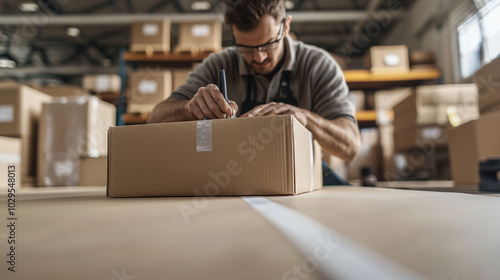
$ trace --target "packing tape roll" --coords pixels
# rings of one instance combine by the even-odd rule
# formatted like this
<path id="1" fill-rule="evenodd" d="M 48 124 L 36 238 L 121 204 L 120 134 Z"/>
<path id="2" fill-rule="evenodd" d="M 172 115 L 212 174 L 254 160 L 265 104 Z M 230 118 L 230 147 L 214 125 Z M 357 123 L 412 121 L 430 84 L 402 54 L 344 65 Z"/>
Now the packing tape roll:
<path id="1" fill-rule="evenodd" d="M 330 229 L 301 213 L 297 211 L 262 197 L 242 197 L 242 199 L 280 231 L 305 258 L 303 262 L 311 264 L 327 279 L 345 280 L 360 279 L 382 280 L 391 279 L 420 280 L 425 279 L 402 266 Z M 282 279 L 295 279 L 292 271 L 284 271 Z"/>
<path id="2" fill-rule="evenodd" d="M 196 144 L 197 152 L 207 152 L 212 151 L 212 120 L 198 120 L 196 126 Z"/>

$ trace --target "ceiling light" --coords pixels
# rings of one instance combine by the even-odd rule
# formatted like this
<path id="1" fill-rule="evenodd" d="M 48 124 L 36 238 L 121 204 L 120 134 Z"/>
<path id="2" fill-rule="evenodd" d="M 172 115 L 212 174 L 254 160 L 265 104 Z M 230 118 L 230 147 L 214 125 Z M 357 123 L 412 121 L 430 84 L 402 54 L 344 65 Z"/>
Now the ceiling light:
<path id="1" fill-rule="evenodd" d="M 294 2 L 292 1 L 285 1 L 285 6 L 287 10 L 290 10 L 294 8 Z"/>
<path id="2" fill-rule="evenodd" d="M 80 30 L 78 28 L 74 27 L 69 27 L 66 29 L 66 33 L 68 36 L 75 37 L 79 36 L 80 32 Z"/>
<path id="3" fill-rule="evenodd" d="M 35 12 L 39 10 L 39 6 L 35 3 L 20 3 L 19 5 L 19 9 L 23 12 Z"/>
<path id="4" fill-rule="evenodd" d="M 207 1 L 196 1 L 191 4 L 191 9 L 196 11 L 209 10 L 211 7 L 211 3 Z"/>

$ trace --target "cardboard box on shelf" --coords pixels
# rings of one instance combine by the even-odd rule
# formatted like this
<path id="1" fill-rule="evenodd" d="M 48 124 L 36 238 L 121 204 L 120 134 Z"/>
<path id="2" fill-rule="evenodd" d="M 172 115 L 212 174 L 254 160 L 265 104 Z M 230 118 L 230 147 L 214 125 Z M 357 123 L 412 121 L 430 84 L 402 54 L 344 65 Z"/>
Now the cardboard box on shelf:
<path id="1" fill-rule="evenodd" d="M 53 97 L 64 97 L 83 96 L 90 96 L 90 93 L 86 90 L 78 86 L 72 85 L 66 85 L 62 86 L 49 86 L 40 88 L 39 90 Z"/>
<path id="2" fill-rule="evenodd" d="M 52 97 L 35 89 L 16 83 L 6 82 L 8 83 L 0 83 L 0 135 L 5 136 L 18 137 L 32 135 L 36 135 L 39 115 L 40 115 L 43 103 L 51 101 Z"/>
<path id="3" fill-rule="evenodd" d="M 453 107 L 461 111 L 466 118 L 471 119 L 476 118 L 478 114 L 477 105 L 477 88 L 475 84 L 451 84 L 449 85 L 443 85 L 421 86 L 417 87 L 413 93 L 403 100 L 394 106 L 394 123 L 396 132 L 403 130 L 412 129 L 417 126 L 432 125 L 445 125 L 449 122 L 447 112 L 448 108 Z"/>
<path id="4" fill-rule="evenodd" d="M 403 45 L 397 45 L 393 46 L 375 46 L 371 47 L 365 59 L 365 63 L 367 67 L 374 73 L 401 72 L 407 72 L 410 70 L 409 59 L 409 55 L 407 46 Z"/>
<path id="5" fill-rule="evenodd" d="M 106 93 L 119 93 L 121 89 L 121 77 L 115 74 L 111 74 L 109 75 L 84 75 L 82 79 L 82 87 L 88 90 L 97 94 Z"/>
<path id="6" fill-rule="evenodd" d="M 185 84 L 192 70 L 190 69 L 177 69 L 172 71 L 172 92 L 177 90 L 180 86 Z"/>
<path id="7" fill-rule="evenodd" d="M 55 98 L 52 103 L 44 104 L 41 118 L 40 127 L 38 152 L 37 185 L 44 186 L 77 186 L 79 181 L 79 163 L 80 157 L 98 157 L 107 155 L 107 132 L 108 128 L 115 125 L 116 109 L 113 105 L 100 100 L 96 97 Z"/>
<path id="8" fill-rule="evenodd" d="M 106 186 L 107 182 L 107 157 L 105 156 L 95 158 L 89 157 L 84 157 L 80 158 L 79 167 L 79 179 L 78 186 Z"/>
<path id="9" fill-rule="evenodd" d="M 178 45 L 174 49 L 175 52 L 193 52 L 193 53 L 210 51 L 213 52 L 219 52 L 222 48 L 222 25 L 220 21 L 214 21 L 212 22 L 190 22 L 180 23 L 179 32 Z"/>
<path id="10" fill-rule="evenodd" d="M 410 63 L 412 66 L 417 65 L 435 65 L 436 63 L 436 59 L 434 53 L 431 51 L 417 50 L 413 50 L 411 51 L 410 52 Z"/>
<path id="11" fill-rule="evenodd" d="M 131 33 L 130 52 L 144 52 L 151 54 L 154 52 L 161 52 L 165 53 L 170 52 L 170 20 L 167 18 L 160 20 L 149 21 L 133 22 L 131 29 Z"/>
<path id="12" fill-rule="evenodd" d="M 479 175 L 479 161 L 485 160 L 489 157 L 500 156 L 500 128 L 500 112 L 491 112 L 481 116 L 479 119 L 470 121 L 455 128 L 451 128 L 447 130 L 448 137 L 451 167 L 452 176 L 457 188 L 465 188 L 478 190 L 478 184 L 480 180 Z"/>
<path id="13" fill-rule="evenodd" d="M 128 95 L 128 112 L 151 112 L 155 105 L 169 97 L 172 91 L 172 75 L 170 71 L 139 71 L 137 72 L 131 73 L 129 77 L 130 81 Z"/>
<path id="14" fill-rule="evenodd" d="M 9 184 L 13 182 L 15 190 L 16 189 L 21 186 L 22 170 L 21 172 L 22 167 L 21 163 L 22 159 L 21 154 L 21 140 L 17 138 L 6 137 L 0 136 L 0 170 L 3 170 L 0 173 L 0 189 L 7 189 Z"/>
<path id="15" fill-rule="evenodd" d="M 496 111 L 500 108 L 500 71 L 497 70 L 500 69 L 500 57 L 487 64 L 480 68 L 474 75 L 474 80 L 477 85 L 479 93 L 478 100 L 479 109 L 481 114 L 489 112 Z"/>
<path id="16" fill-rule="evenodd" d="M 406 151 L 411 149 L 415 149 L 432 150 L 438 148 L 447 147 L 446 126 L 441 126 L 431 125 L 433 126 L 409 127 L 406 129 L 396 130 L 395 128 L 394 135 L 394 145 L 395 151 Z"/>
<path id="17" fill-rule="evenodd" d="M 117 127 L 109 129 L 108 176 L 107 197 L 185 196 L 244 195 L 294 195 L 322 188 L 321 148 L 313 142 L 311 134 L 304 126 L 291 115 L 197 121 Z"/>

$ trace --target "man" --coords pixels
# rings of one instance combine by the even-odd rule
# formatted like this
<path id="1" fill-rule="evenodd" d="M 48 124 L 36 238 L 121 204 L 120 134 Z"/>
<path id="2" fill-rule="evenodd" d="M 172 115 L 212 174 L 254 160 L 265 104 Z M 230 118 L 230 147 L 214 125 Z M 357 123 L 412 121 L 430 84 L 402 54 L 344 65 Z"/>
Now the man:
<path id="1" fill-rule="evenodd" d="M 227 115 L 231 116 L 235 113 L 241 117 L 292 114 L 309 130 L 324 150 L 347 161 L 352 160 L 360 148 L 360 135 L 354 115 L 354 104 L 347 98 L 348 89 L 340 67 L 328 53 L 316 47 L 293 41 L 288 35 L 290 30 L 291 16 L 286 16 L 284 0 L 237 0 L 228 2 L 224 20 L 232 29 L 235 46 L 211 55 L 202 62 L 188 78 L 186 84 L 178 88 L 171 97 L 156 106 L 149 119 L 149 123 L 223 118 Z M 229 106 L 216 85 L 220 69 L 225 69 L 227 77 L 227 96 L 231 100 Z"/>

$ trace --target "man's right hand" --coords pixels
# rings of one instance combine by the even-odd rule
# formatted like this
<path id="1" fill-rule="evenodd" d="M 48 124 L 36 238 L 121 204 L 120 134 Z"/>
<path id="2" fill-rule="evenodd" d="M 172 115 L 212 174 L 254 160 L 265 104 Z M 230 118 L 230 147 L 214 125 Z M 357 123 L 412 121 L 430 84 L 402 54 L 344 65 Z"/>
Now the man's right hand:
<path id="1" fill-rule="evenodd" d="M 232 116 L 238 111 L 238 107 L 234 101 L 230 101 L 230 105 L 228 105 L 222 94 L 217 86 L 213 84 L 209 84 L 208 86 L 199 88 L 199 90 L 187 104 L 189 112 L 197 119 L 201 120 L 205 118 L 212 119 L 218 119 L 225 118 L 227 114 L 227 116 Z"/>

